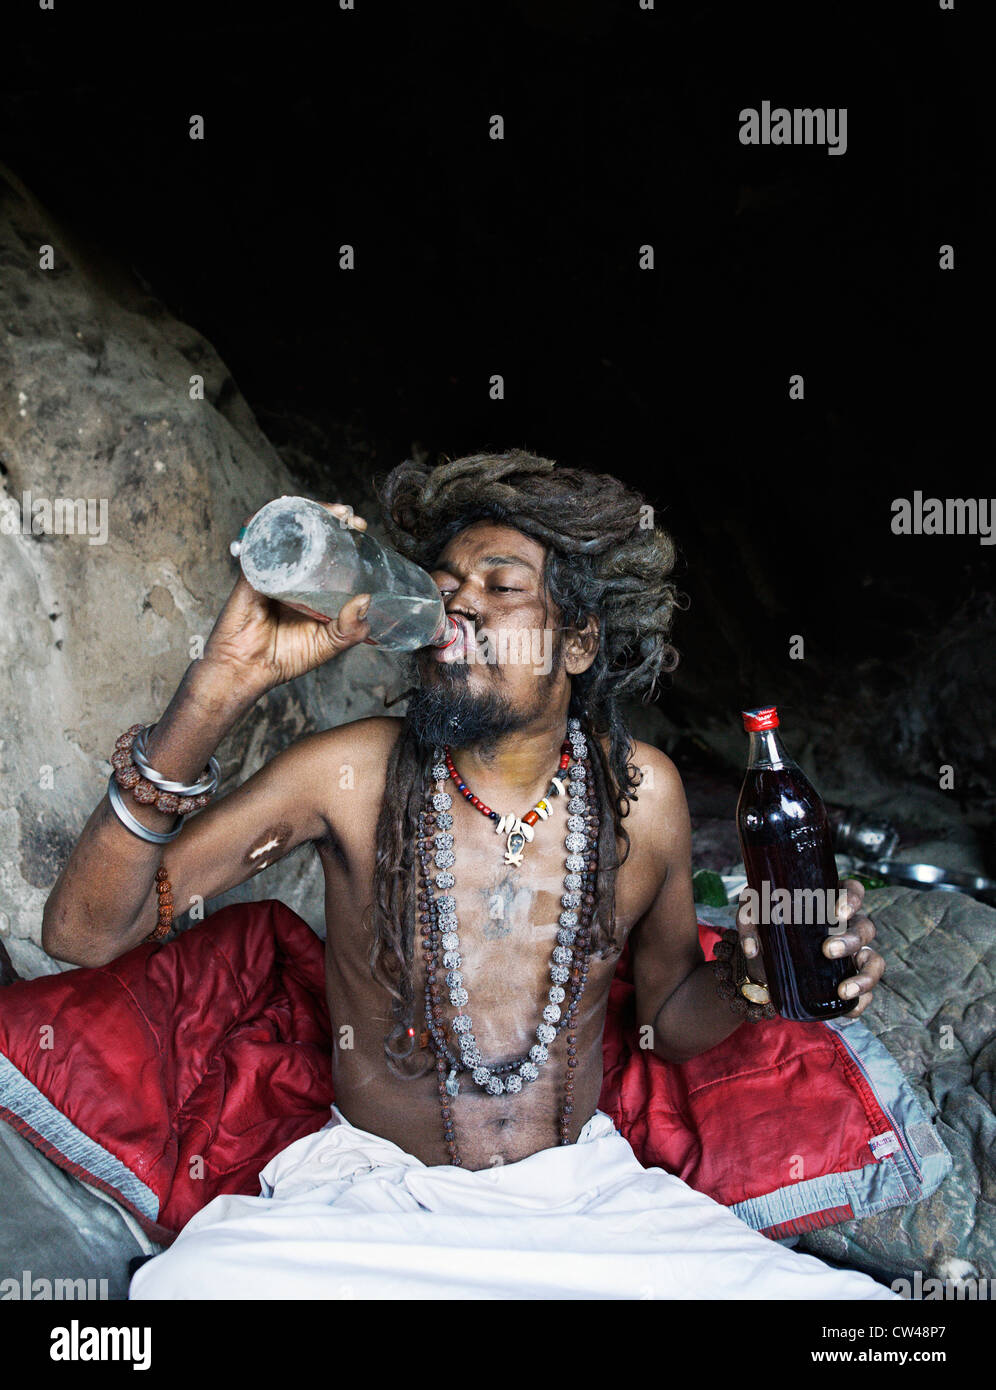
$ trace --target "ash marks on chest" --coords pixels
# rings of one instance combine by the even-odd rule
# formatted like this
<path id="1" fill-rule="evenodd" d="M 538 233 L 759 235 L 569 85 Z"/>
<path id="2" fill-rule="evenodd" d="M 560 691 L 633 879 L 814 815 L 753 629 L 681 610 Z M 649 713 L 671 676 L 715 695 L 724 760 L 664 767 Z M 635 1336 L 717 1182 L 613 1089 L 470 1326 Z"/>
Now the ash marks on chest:
<path id="1" fill-rule="evenodd" d="M 486 941 L 497 941 L 513 935 L 525 941 L 531 938 L 544 939 L 557 928 L 555 914 L 559 909 L 556 903 L 560 890 L 558 883 L 542 882 L 540 887 L 522 868 L 502 867 L 476 894 L 481 934 Z"/>
<path id="2" fill-rule="evenodd" d="M 536 895 L 535 890 L 529 886 L 521 871 L 511 867 L 497 873 L 490 883 L 482 889 L 480 895 L 483 912 L 480 928 L 485 939 L 491 941 L 500 940 L 514 933 L 521 933 L 529 929 Z"/>

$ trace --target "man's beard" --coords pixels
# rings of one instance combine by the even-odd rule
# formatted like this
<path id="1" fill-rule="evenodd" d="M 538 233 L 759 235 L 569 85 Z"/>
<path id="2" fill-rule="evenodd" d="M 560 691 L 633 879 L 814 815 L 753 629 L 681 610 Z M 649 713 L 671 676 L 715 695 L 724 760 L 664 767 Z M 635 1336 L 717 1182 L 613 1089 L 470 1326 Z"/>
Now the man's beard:
<path id="1" fill-rule="evenodd" d="M 450 745 L 458 747 L 475 746 L 483 753 L 494 750 L 501 738 L 527 726 L 533 715 L 515 711 L 505 697 L 496 691 L 474 692 L 469 687 L 470 670 L 466 664 L 440 665 L 436 677 L 430 685 L 419 684 L 409 696 L 406 716 L 418 741 L 425 746 L 439 747 Z"/>

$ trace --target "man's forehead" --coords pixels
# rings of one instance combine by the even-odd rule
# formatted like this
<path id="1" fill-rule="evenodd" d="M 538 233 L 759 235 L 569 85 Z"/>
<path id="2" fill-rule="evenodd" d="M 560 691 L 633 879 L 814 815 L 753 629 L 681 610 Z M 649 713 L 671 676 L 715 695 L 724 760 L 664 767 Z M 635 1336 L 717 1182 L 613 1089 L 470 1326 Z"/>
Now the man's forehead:
<path id="1" fill-rule="evenodd" d="M 506 563 L 518 561 L 528 565 L 538 572 L 542 571 L 546 548 L 539 542 L 513 527 L 492 521 L 480 521 L 471 524 L 456 534 L 439 553 L 437 564 L 458 559 L 464 564 L 495 562 Z"/>

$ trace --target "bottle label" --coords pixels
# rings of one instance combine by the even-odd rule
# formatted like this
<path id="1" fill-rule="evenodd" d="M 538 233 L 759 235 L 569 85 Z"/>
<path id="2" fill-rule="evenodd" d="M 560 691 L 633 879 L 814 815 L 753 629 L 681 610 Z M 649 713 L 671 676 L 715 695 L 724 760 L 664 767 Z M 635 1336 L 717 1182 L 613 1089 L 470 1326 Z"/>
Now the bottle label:
<path id="1" fill-rule="evenodd" d="M 889 1130 L 869 1139 L 869 1145 L 874 1156 L 877 1161 L 901 1149 L 901 1145 L 894 1131 Z"/>

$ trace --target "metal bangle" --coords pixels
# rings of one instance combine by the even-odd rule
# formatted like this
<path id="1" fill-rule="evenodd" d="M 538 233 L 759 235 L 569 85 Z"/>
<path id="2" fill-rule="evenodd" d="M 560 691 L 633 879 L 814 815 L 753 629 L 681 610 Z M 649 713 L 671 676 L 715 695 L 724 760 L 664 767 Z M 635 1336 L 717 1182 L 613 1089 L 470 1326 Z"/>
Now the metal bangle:
<path id="1" fill-rule="evenodd" d="M 145 826 L 132 815 L 125 804 L 116 782 L 113 772 L 108 781 L 108 797 L 112 808 L 124 827 L 137 836 L 151 843 L 164 844 L 171 842 L 179 835 L 183 827 L 183 816 L 180 823 L 174 830 L 167 832 L 154 831 Z"/>
<path id="2" fill-rule="evenodd" d="M 217 788 L 220 777 L 220 766 L 216 758 L 211 757 L 208 766 L 208 775 L 195 784 L 184 784 L 168 780 L 148 763 L 145 752 L 145 739 L 147 732 L 157 727 L 153 724 L 142 730 L 134 739 L 131 749 L 131 756 L 137 768 L 160 791 L 190 797 L 206 794 L 213 794 Z"/>

